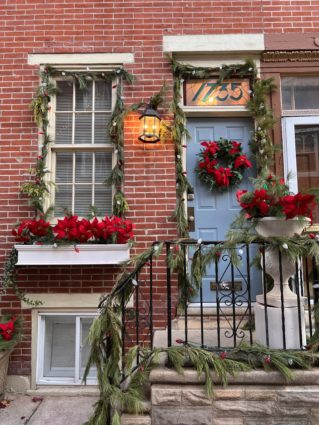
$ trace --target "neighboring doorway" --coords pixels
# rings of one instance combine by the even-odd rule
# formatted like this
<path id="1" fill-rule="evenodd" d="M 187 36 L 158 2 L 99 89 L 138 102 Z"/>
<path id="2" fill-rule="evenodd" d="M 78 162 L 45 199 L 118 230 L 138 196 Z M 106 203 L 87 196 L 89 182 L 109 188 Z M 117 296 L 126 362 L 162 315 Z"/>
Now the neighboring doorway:
<path id="1" fill-rule="evenodd" d="M 190 237 L 207 241 L 223 241 L 232 223 L 240 211 L 236 198 L 237 187 L 233 187 L 223 192 L 216 191 L 212 192 L 201 182 L 195 172 L 198 161 L 198 154 L 201 149 L 200 142 L 204 140 L 217 140 L 222 137 L 242 143 L 244 153 L 250 158 L 249 145 L 253 129 L 253 121 L 249 118 L 189 118 L 187 126 L 191 137 L 187 144 L 187 176 L 194 189 L 194 199 L 188 201 L 188 207 L 194 208 L 195 227 L 194 231 L 190 233 Z M 203 302 L 208 303 L 216 303 L 216 289 L 215 265 L 213 264 L 207 269 L 207 274 L 203 279 Z M 247 292 L 247 279 L 246 254 L 244 249 L 240 254 L 242 258 L 243 267 L 239 269 L 235 268 L 234 273 L 234 279 L 236 290 L 236 297 L 242 295 L 242 300 L 246 300 Z M 219 262 L 219 277 L 223 279 L 221 283 L 231 285 L 231 268 L 227 259 L 221 258 Z M 256 294 L 261 293 L 261 280 L 260 271 L 251 268 L 251 299 L 255 299 Z M 249 189 L 252 185 L 248 178 L 254 175 L 253 169 L 247 169 L 239 188 Z M 254 257 L 254 248 L 250 248 L 250 258 Z M 198 302 L 199 298 L 195 297 L 193 301 Z"/>

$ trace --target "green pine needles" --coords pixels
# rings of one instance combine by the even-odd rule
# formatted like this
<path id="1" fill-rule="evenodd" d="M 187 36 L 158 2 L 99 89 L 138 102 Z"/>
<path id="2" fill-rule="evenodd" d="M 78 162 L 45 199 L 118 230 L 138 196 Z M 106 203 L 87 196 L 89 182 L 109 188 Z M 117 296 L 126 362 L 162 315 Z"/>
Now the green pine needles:
<path id="1" fill-rule="evenodd" d="M 43 206 L 44 198 L 50 193 L 50 182 L 47 177 L 49 171 L 47 168 L 47 157 L 51 141 L 48 134 L 48 112 L 50 109 L 50 99 L 59 92 L 52 78 L 57 77 L 69 80 L 75 80 L 81 90 L 86 90 L 89 82 L 93 80 L 104 80 L 115 84 L 116 88 L 116 101 L 109 125 L 105 130 L 109 135 L 110 139 L 114 145 L 117 158 L 117 161 L 112 171 L 110 176 L 105 183 L 115 188 L 113 200 L 113 214 L 123 217 L 128 209 L 128 204 L 122 190 L 124 175 L 124 157 L 123 153 L 124 137 L 124 120 L 126 113 L 123 100 L 123 82 L 133 83 L 133 76 L 123 68 L 118 68 L 104 72 L 72 72 L 60 70 L 46 66 L 41 70 L 40 75 L 41 82 L 35 96 L 30 105 L 33 112 L 34 120 L 39 129 L 40 141 L 42 138 L 41 152 L 37 159 L 35 167 L 30 170 L 30 179 L 21 185 L 21 192 L 29 197 L 30 203 L 34 209 L 36 215 L 44 215 Z"/>

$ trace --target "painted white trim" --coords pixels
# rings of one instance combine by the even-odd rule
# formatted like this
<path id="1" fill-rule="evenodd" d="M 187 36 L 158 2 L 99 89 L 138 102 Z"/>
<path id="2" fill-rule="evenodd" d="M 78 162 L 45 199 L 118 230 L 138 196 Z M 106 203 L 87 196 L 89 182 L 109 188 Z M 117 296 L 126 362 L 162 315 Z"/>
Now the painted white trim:
<path id="1" fill-rule="evenodd" d="M 134 63 L 134 54 L 130 53 L 87 53 L 45 54 L 40 53 L 38 54 L 28 54 L 28 65 L 50 65 L 54 66 L 63 65 L 114 65 L 119 64 Z"/>
<path id="2" fill-rule="evenodd" d="M 38 318 L 39 328 L 38 328 L 36 370 L 36 385 L 82 385 L 82 380 L 80 377 L 81 372 L 80 370 L 81 364 L 80 366 L 81 323 L 81 317 L 89 317 L 94 320 L 98 315 L 98 313 L 78 312 L 70 312 L 66 313 L 62 311 L 61 312 L 51 313 L 38 312 Z M 45 333 L 46 328 L 45 325 L 45 318 L 50 316 L 75 316 L 76 321 L 75 334 L 76 332 L 75 345 L 75 370 L 74 377 L 44 377 L 44 355 Z M 95 378 L 87 379 L 87 384 L 96 385 L 97 381 Z"/>
<path id="3" fill-rule="evenodd" d="M 296 193 L 298 192 L 297 171 L 296 151 L 295 136 L 295 125 L 319 125 L 319 116 L 299 116 L 297 117 L 290 117 L 282 118 L 283 151 L 284 168 L 284 172 L 285 180 L 288 185 L 291 192 Z M 290 178 L 288 179 L 288 174 Z"/>
<path id="4" fill-rule="evenodd" d="M 217 53 L 244 52 L 259 53 L 265 49 L 264 34 L 258 33 L 253 34 L 227 34 L 205 35 L 195 35 L 173 36 L 163 36 L 163 51 L 167 53 L 179 53 L 183 52 L 204 53 L 202 52 Z"/>
<path id="5" fill-rule="evenodd" d="M 61 293 L 63 294 L 51 293 L 47 294 L 43 293 L 33 293 L 31 294 L 26 294 L 27 297 L 33 300 L 37 300 L 42 302 L 41 309 L 59 309 L 66 308 L 70 309 L 75 308 L 79 309 L 86 308 L 93 309 L 97 310 L 97 307 L 102 293 L 96 293 L 92 294 L 88 293 L 79 293 L 75 294 Z M 21 309 L 30 309 L 29 305 L 22 300 L 21 305 Z"/>

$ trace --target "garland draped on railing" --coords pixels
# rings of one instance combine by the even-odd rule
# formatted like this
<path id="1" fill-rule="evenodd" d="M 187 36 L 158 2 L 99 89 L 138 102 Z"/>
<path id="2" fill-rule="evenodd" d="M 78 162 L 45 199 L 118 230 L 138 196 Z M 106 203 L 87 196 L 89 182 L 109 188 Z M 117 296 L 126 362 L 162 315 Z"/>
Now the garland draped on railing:
<path id="1" fill-rule="evenodd" d="M 125 411 L 135 414 L 141 413 L 143 406 L 144 386 L 148 381 L 151 370 L 158 365 L 161 355 L 165 355 L 171 367 L 182 375 L 185 367 L 194 367 L 197 371 L 199 378 L 205 376 L 205 385 L 207 397 L 214 397 L 214 385 L 211 372 L 215 372 L 223 385 L 227 384 L 229 376 L 233 376 L 239 372 L 262 368 L 266 371 L 277 370 L 287 382 L 293 379 L 293 368 L 309 369 L 317 360 L 318 355 L 312 351 L 300 352 L 288 350 L 284 351 L 271 349 L 258 344 L 250 345 L 242 343 L 237 348 L 220 351 L 212 351 L 211 347 L 201 346 L 181 340 L 175 341 L 180 345 L 167 348 L 147 348 L 140 346 L 131 347 L 122 359 L 122 328 L 121 313 L 122 309 L 134 295 L 135 288 L 134 277 L 151 258 L 156 260 L 162 252 L 164 243 L 155 243 L 152 247 L 126 263 L 130 268 L 129 272 L 124 271 L 109 294 L 102 298 L 99 306 L 101 313 L 95 320 L 90 329 L 88 340 L 91 347 L 91 351 L 84 375 L 85 380 L 92 366 L 96 366 L 100 394 L 100 398 L 96 404 L 94 412 L 86 425 L 103 425 L 107 424 L 120 425 L 121 413 Z M 138 353 L 139 363 L 135 364 Z M 180 241 L 176 241 L 176 246 L 180 246 Z M 124 372 L 121 368 L 125 365 Z"/>

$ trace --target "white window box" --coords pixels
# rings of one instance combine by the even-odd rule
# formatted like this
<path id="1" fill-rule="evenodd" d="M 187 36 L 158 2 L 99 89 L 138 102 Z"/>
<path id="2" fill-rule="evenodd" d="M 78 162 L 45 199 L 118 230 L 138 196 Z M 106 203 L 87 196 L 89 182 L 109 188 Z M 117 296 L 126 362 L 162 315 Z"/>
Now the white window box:
<path id="1" fill-rule="evenodd" d="M 129 259 L 130 251 L 128 244 L 76 244 L 77 251 L 74 245 L 65 245 L 56 247 L 53 245 L 14 245 L 18 252 L 18 260 L 17 265 L 98 265 L 119 264 Z"/>

